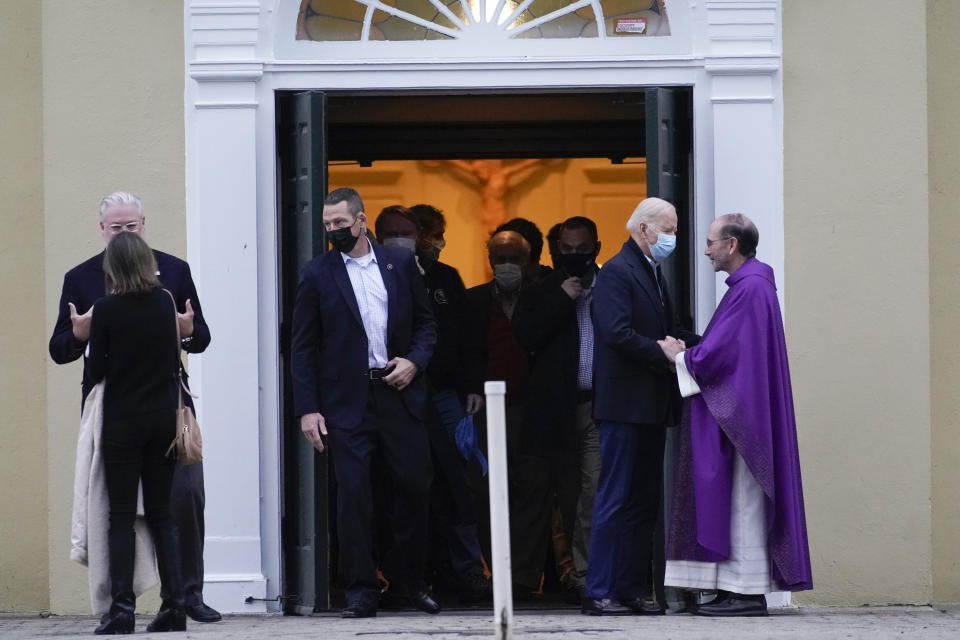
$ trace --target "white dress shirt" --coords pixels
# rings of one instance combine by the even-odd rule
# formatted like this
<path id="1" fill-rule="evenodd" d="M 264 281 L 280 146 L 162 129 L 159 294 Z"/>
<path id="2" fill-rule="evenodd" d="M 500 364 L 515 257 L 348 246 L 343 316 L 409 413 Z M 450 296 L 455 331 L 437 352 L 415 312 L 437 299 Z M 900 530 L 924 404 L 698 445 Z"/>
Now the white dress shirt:
<path id="1" fill-rule="evenodd" d="M 386 344 L 386 338 L 388 319 L 388 297 L 375 253 L 368 238 L 364 238 L 370 247 L 368 253 L 358 258 L 354 258 L 345 253 L 341 253 L 357 302 L 368 342 L 368 368 L 384 368 L 389 360 Z"/>

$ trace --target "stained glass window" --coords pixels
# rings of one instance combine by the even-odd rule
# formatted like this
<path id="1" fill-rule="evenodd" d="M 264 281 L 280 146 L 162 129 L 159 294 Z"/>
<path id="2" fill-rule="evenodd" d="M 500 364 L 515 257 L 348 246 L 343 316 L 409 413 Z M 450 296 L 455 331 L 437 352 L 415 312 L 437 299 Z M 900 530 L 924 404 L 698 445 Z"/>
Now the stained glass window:
<path id="1" fill-rule="evenodd" d="M 297 23 L 297 39 L 320 41 L 362 41 L 377 40 L 400 41 L 435 40 L 483 40 L 489 42 L 498 39 L 538 38 L 543 39 L 669 36 L 670 32 L 665 0 L 302 0 Z"/>

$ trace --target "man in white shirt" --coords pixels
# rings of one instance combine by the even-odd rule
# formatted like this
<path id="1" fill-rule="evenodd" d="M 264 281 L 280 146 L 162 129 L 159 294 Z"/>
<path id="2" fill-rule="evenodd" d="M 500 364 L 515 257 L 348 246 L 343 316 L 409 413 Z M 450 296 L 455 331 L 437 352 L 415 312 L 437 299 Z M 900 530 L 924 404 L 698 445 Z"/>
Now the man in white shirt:
<path id="1" fill-rule="evenodd" d="M 326 196 L 322 220 L 333 250 L 310 261 L 303 268 L 294 306 L 292 356 L 295 414 L 300 416 L 302 433 L 319 452 L 330 448 L 338 485 L 338 529 L 347 600 L 342 616 L 352 618 L 376 616 L 379 592 L 373 541 L 373 499 L 370 475 L 372 460 L 376 453 L 394 482 L 398 503 L 392 526 L 394 548 L 390 551 L 404 589 L 415 607 L 432 614 L 441 610 L 423 582 L 427 529 L 427 511 L 432 473 L 426 431 L 422 423 L 426 399 L 423 373 L 436 341 L 435 323 L 413 252 L 371 244 L 366 236 L 366 217 L 360 196 L 353 189 L 341 188 Z"/>

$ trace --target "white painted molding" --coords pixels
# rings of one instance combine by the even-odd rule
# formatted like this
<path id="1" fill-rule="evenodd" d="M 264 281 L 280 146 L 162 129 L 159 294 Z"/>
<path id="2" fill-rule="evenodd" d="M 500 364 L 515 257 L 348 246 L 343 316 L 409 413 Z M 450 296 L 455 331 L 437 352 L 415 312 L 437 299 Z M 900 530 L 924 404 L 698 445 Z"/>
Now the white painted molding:
<path id="1" fill-rule="evenodd" d="M 780 48 L 779 2 L 775 0 L 706 0 L 708 50 L 715 55 L 731 54 L 744 55 L 778 52 Z"/>
<path id="2" fill-rule="evenodd" d="M 198 82 L 257 82 L 263 75 L 263 64 L 247 61 L 237 61 L 232 63 L 191 63 L 190 68 L 190 77 Z"/>
<path id="3" fill-rule="evenodd" d="M 259 2 L 252 0 L 241 2 L 234 0 L 211 0 L 203 2 L 186 2 L 186 16 L 188 29 L 186 55 L 187 60 L 254 60 L 257 56 L 257 47 L 259 39 L 261 6 Z"/>
<path id="4" fill-rule="evenodd" d="M 772 75 L 780 71 L 779 56 L 770 56 L 775 62 L 766 64 L 754 62 L 758 58 L 750 57 L 737 59 L 728 57 L 718 57 L 710 56 L 705 61 L 704 68 L 710 75 Z"/>
<path id="5" fill-rule="evenodd" d="M 257 231 L 257 84 L 263 77 L 262 63 L 256 61 L 260 16 L 260 2 L 210 1 L 185 3 L 185 109 L 188 257 L 200 289 L 212 336 L 211 345 L 199 359 L 202 363 L 197 375 L 204 395 L 206 522 L 204 600 L 223 612 L 265 612 L 268 580 L 262 570 L 260 442 L 259 318 Z"/>
<path id="6" fill-rule="evenodd" d="M 775 0 L 706 0 L 708 41 L 704 65 L 709 84 L 713 140 L 714 171 L 713 182 L 715 215 L 732 212 L 741 212 L 753 219 L 760 230 L 762 240 L 758 249 L 758 257 L 773 267 L 778 285 L 778 296 L 783 307 L 785 287 L 784 283 L 782 96 L 780 3 Z M 716 276 L 716 301 L 725 293 L 724 278 Z M 699 275 L 709 277 L 705 269 Z"/>
<path id="7" fill-rule="evenodd" d="M 256 109 L 259 103 L 251 101 L 252 102 L 236 102 L 232 103 L 228 102 L 197 102 L 193 104 L 196 109 Z"/>

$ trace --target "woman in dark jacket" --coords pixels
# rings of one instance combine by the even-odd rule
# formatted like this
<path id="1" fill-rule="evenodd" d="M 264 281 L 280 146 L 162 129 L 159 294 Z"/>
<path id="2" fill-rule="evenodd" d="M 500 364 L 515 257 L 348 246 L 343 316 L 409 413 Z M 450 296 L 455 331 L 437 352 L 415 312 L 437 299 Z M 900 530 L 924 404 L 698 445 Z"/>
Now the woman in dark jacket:
<path id="1" fill-rule="evenodd" d="M 120 233 L 108 243 L 104 256 L 107 295 L 95 304 L 91 325 L 89 368 L 94 383 L 104 380 L 102 441 L 101 448 L 110 508 L 108 541 L 112 605 L 95 634 L 129 633 L 133 631 L 135 604 L 133 580 L 135 534 L 133 526 L 137 508 L 138 484 L 142 481 L 144 512 L 155 542 L 163 601 L 159 612 L 147 631 L 173 631 L 186 629 L 178 535 L 170 513 L 170 496 L 175 460 L 165 455 L 175 435 L 179 362 L 175 309 L 170 295 L 160 287 L 154 255 L 147 243 L 134 233 Z"/>

